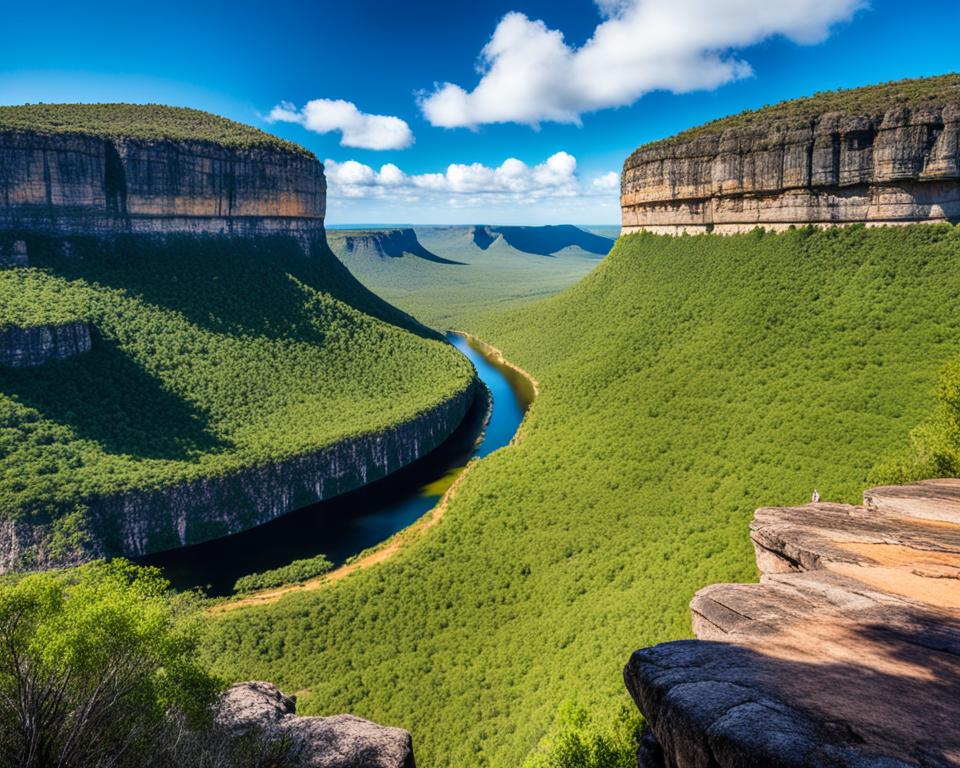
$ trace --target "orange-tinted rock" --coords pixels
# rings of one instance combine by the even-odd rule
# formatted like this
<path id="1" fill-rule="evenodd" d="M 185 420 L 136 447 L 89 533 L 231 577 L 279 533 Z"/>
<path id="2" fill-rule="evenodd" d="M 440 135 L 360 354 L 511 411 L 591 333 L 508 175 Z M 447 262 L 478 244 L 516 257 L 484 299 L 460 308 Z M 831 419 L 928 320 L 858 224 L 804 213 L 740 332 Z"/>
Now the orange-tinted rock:
<path id="1" fill-rule="evenodd" d="M 649 731 L 640 766 L 960 766 L 960 730 L 955 709 L 960 697 L 960 548 L 958 480 L 947 480 L 869 491 L 865 496 L 871 507 L 825 504 L 759 510 L 750 529 L 762 575 L 760 584 L 716 585 L 700 590 L 691 604 L 694 631 L 701 640 L 668 643 L 635 652 L 624 673 L 628 688 L 648 721 Z"/>

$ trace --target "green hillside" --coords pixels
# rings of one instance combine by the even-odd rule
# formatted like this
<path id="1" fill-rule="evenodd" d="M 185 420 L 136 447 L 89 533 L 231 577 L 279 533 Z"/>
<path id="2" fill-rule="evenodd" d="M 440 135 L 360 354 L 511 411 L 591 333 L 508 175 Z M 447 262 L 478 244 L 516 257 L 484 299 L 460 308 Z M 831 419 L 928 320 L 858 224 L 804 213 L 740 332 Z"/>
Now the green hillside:
<path id="1" fill-rule="evenodd" d="M 313 158 L 314 154 L 294 143 L 279 138 L 256 128 L 200 110 L 154 104 L 41 104 L 0 106 L 0 130 L 19 130 L 47 134 L 63 134 L 72 133 L 110 139 L 125 138 L 178 141 L 203 141 L 226 147 L 274 149 Z"/>
<path id="2" fill-rule="evenodd" d="M 471 365 L 442 340 L 359 285 L 329 252 L 317 249 L 308 257 L 293 238 L 227 239 L 168 236 L 165 240 L 119 236 L 110 241 L 76 238 L 69 256 L 58 242 L 29 237 L 31 268 L 0 270 L 0 327 L 82 319 L 94 324 L 94 350 L 69 360 L 28 369 L 0 369 L 0 509 L 3 515 L 41 521 L 56 519 L 83 523 L 84 498 L 123 490 L 151 488 L 298 456 L 350 436 L 382 429 L 407 420 L 463 390 L 474 377 Z"/>
<path id="3" fill-rule="evenodd" d="M 330 236 L 331 248 L 357 278 L 374 292 L 435 328 L 460 327 L 471 318 L 495 309 L 513 308 L 554 294 L 570 286 L 594 268 L 602 255 L 572 245 L 545 255 L 520 250 L 502 239 L 491 239 L 478 245 L 474 227 L 455 226 L 451 227 L 418 227 L 415 232 L 426 255 L 407 252 L 396 258 L 381 258 L 369 251 L 351 252 L 341 246 L 342 232 L 333 231 Z M 547 228 L 531 227 L 534 232 Z"/>
<path id="4" fill-rule="evenodd" d="M 289 597 L 275 605 L 232 612 L 212 623 L 204 653 L 221 673 L 231 677 L 272 679 L 285 690 L 301 690 L 300 710 L 311 713 L 349 712 L 412 729 L 421 766 L 519 766 L 547 731 L 564 702 L 585 706 L 599 722 L 610 722 L 627 698 L 620 673 L 632 649 L 690 635 L 688 601 L 705 584 L 756 578 L 746 525 L 759 505 L 802 503 L 816 486 L 826 500 L 857 501 L 876 462 L 903 449 L 909 432 L 933 409 L 938 370 L 960 350 L 960 229 L 922 224 L 906 228 L 809 230 L 727 237 L 626 236 L 590 276 L 562 294 L 520 309 L 474 320 L 469 327 L 539 379 L 543 390 L 527 417 L 524 442 L 487 457 L 469 474 L 438 527 L 392 559 L 324 590 Z"/>

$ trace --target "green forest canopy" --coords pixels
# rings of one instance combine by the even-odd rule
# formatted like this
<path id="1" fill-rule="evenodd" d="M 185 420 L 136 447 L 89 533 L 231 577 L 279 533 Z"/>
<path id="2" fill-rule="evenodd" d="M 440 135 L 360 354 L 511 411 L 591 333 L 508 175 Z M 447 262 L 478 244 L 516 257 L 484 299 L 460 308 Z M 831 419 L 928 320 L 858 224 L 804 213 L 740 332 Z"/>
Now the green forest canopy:
<path id="1" fill-rule="evenodd" d="M 307 256 L 295 240 L 281 237 L 243 240 L 181 237 L 157 240 L 117 237 L 112 248 L 104 241 L 76 237 L 72 257 L 64 256 L 58 242 L 35 237 L 30 243 L 31 269 L 0 270 L 0 327 L 80 319 L 93 324 L 96 338 L 91 353 L 29 369 L 0 369 L 0 509 L 6 515 L 42 519 L 70 516 L 89 496 L 172 484 L 302 455 L 346 438 L 395 426 L 445 401 L 471 384 L 475 372 L 460 353 L 358 284 L 328 251 Z"/>
<path id="2" fill-rule="evenodd" d="M 756 578 L 747 524 L 759 505 L 804 503 L 815 486 L 829 500 L 857 502 L 875 463 L 905 446 L 908 434 L 932 409 L 938 370 L 960 347 L 960 230 L 943 224 L 906 227 L 670 238 L 644 234 L 625 237 L 590 276 L 562 294 L 518 310 L 474 320 L 468 327 L 540 379 L 543 391 L 528 413 L 524 442 L 487 457 L 466 477 L 440 525 L 394 558 L 328 588 L 288 597 L 271 606 L 233 611 L 211 623 L 203 652 L 227 678 L 269 678 L 285 689 L 310 691 L 299 700 L 306 713 L 347 712 L 410 728 L 423 766 L 518 766 L 549 731 L 564 701 L 588 709 L 596 723 L 614 723 L 627 698 L 620 673 L 632 649 L 690 635 L 688 601 L 706 584 Z"/>
<path id="3" fill-rule="evenodd" d="M 0 106 L 0 130 L 28 131 L 46 134 L 80 134 L 102 138 L 117 139 L 128 138 L 149 140 L 202 141 L 229 148 L 254 148 L 279 150 L 313 159 L 313 153 L 298 145 L 253 127 L 196 109 L 150 104 L 109 103 L 105 104 L 38 104 Z"/>

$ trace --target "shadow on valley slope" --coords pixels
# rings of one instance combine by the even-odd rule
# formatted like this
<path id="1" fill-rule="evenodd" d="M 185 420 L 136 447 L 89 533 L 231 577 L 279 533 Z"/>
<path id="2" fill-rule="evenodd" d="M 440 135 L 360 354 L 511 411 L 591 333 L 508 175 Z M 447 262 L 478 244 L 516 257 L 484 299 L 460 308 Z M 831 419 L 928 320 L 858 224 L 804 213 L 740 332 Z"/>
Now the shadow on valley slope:
<path id="1" fill-rule="evenodd" d="M 220 333 L 250 334 L 277 339 L 298 335 L 322 344 L 324 316 L 331 313 L 343 320 L 344 312 L 331 304 L 330 297 L 370 316 L 424 338 L 439 339 L 439 335 L 362 286 L 332 252 L 321 234 L 313 240 L 309 257 L 295 238 L 284 236 L 248 238 L 173 236 L 164 237 L 120 236 L 106 240 L 94 238 L 71 238 L 72 256 L 62 255 L 60 241 L 47 238 L 29 238 L 31 259 L 35 266 L 46 268 L 64 278 L 85 281 L 119 289 L 159 307 L 174 310 L 199 327 Z"/>
<path id="2" fill-rule="evenodd" d="M 498 226 L 478 225 L 472 228 L 473 241 L 479 248 L 486 250 L 501 237 L 506 244 L 519 251 L 536 255 L 551 256 L 565 248 L 575 246 L 589 253 L 604 256 L 612 249 L 615 240 L 600 236 L 571 225 L 523 226 Z"/>
<path id="3" fill-rule="evenodd" d="M 143 459 L 188 460 L 197 453 L 218 451 L 230 448 L 229 444 L 211 432 L 207 415 L 164 387 L 162 383 L 114 344 L 98 335 L 90 352 L 71 359 L 26 369 L 0 369 L 0 391 L 51 420 L 70 429 L 79 439 L 93 441 L 110 454 L 121 454 Z M 54 436 L 38 436 L 39 441 L 56 441 Z"/>

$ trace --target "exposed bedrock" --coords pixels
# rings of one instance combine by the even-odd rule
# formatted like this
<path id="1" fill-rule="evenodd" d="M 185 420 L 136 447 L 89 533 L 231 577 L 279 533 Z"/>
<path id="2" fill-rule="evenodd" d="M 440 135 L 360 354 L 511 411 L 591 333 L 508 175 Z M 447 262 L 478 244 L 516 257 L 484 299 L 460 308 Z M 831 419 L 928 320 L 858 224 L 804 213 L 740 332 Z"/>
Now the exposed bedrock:
<path id="1" fill-rule="evenodd" d="M 294 151 L 270 148 L 226 148 L 208 142 L 125 139 L 111 140 L 76 134 L 50 135 L 21 131 L 0 131 L 0 227 L 60 234 L 110 234 L 119 232 L 249 234 L 271 233 L 322 227 L 325 210 L 326 186 L 321 163 Z"/>
<path id="2" fill-rule="evenodd" d="M 960 700 L 960 480 L 936 480 L 903 487 L 873 489 L 865 494 L 864 507 L 825 503 L 758 510 L 750 531 L 762 577 L 759 584 L 719 584 L 700 590 L 691 603 L 695 640 L 665 643 L 635 652 L 624 671 L 627 687 L 649 723 L 638 757 L 640 768 L 731 768 L 750 765 L 807 768 L 883 768 L 960 766 L 960 729 L 957 725 L 956 702 Z"/>
<path id="3" fill-rule="evenodd" d="M 41 325 L 26 327 L 10 326 L 0 329 L 0 366 L 22 368 L 37 366 L 51 361 L 67 359 L 89 351 L 92 345 L 91 327 L 84 321 L 74 321 L 65 323 Z"/>
<path id="4" fill-rule="evenodd" d="M 0 572 L 30 568 L 45 568 L 103 556 L 138 556 L 197 543 L 247 530 L 298 509 L 352 490 L 379 479 L 415 461 L 443 443 L 462 422 L 475 397 L 479 385 L 472 381 L 467 387 L 444 402 L 406 422 L 381 431 L 352 438 L 305 455 L 221 475 L 153 489 L 132 489 L 123 493 L 85 499 L 88 539 L 86 551 L 52 554 L 53 529 L 42 521 L 7 521 L 0 526 Z"/>
<path id="5" fill-rule="evenodd" d="M 326 717 L 304 717 L 295 715 L 295 698 L 284 696 L 272 683 L 255 681 L 236 684 L 223 693 L 216 714 L 217 723 L 236 738 L 253 735 L 258 741 L 284 745 L 283 765 L 293 768 L 415 768 L 411 733 L 399 728 L 387 727 L 349 715 L 337 715 Z"/>
<path id="6" fill-rule="evenodd" d="M 916 108 L 899 107 L 880 114 L 846 116 L 828 112 L 802 125 L 770 124 L 763 127 L 732 127 L 722 132 L 686 140 L 681 137 L 641 147 L 625 161 L 621 183 L 622 224 L 624 233 L 642 230 L 671 234 L 710 231 L 733 234 L 759 226 L 781 230 L 791 225 L 860 223 L 873 224 L 903 224 L 922 221 L 950 221 L 960 219 L 960 105 L 949 104 Z"/>

